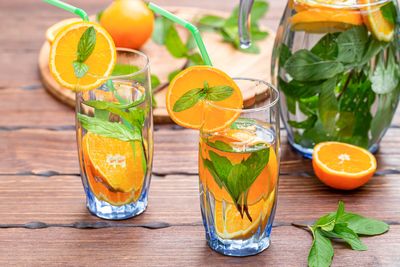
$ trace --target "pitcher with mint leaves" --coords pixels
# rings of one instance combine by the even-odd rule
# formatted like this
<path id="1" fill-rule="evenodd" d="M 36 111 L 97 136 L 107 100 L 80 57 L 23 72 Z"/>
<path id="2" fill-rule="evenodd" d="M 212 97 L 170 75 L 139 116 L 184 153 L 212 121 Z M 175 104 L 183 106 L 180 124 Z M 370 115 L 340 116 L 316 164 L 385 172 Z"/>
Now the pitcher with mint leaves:
<path id="1" fill-rule="evenodd" d="M 282 98 L 280 107 L 283 121 L 288 132 L 288 138 L 291 145 L 304 156 L 311 157 L 313 148 L 317 143 L 325 141 L 340 141 L 360 146 L 375 152 L 378 148 L 379 143 L 390 125 L 399 101 L 400 83 L 397 2 L 388 0 L 338 0 L 334 1 L 320 0 L 290 0 L 285 10 L 277 36 L 272 61 L 272 77 L 282 94 Z M 252 1 L 242 1 L 242 19 L 243 23 Z M 248 38 L 246 28 L 242 27 L 242 43 L 246 44 Z"/>

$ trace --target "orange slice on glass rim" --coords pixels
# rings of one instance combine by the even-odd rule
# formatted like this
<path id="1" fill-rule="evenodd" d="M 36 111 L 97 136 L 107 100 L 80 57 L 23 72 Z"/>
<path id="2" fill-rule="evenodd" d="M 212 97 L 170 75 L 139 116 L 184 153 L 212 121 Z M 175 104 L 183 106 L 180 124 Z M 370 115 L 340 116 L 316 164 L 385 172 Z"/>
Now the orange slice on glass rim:
<path id="1" fill-rule="evenodd" d="M 362 8 L 362 12 L 364 21 L 368 28 L 378 40 L 383 41 L 389 42 L 393 39 L 394 35 L 395 25 L 388 21 L 382 14 L 381 7 L 389 3 L 381 4 L 373 4 L 377 1 L 367 0 L 358 0 L 358 4 L 363 4 L 366 6 Z"/>
<path id="2" fill-rule="evenodd" d="M 49 60 L 49 64 L 50 72 L 59 84 L 64 87 L 76 91 L 84 91 L 93 89 L 98 87 L 106 81 L 107 77 L 111 75 L 116 61 L 116 49 L 113 40 L 106 30 L 96 23 L 90 22 L 85 22 L 81 21 L 67 25 L 59 31 L 52 42 Z M 77 77 L 74 68 L 74 63 L 77 59 L 78 45 L 83 34 L 89 27 L 94 27 L 96 39 L 94 49 L 88 58 L 83 62 L 88 68 L 87 73 L 81 78 Z"/>
<path id="3" fill-rule="evenodd" d="M 353 145 L 337 142 L 323 142 L 314 147 L 313 157 L 312 161 L 315 174 L 321 181 L 332 188 L 344 190 L 351 190 L 359 187 L 368 182 L 376 171 L 377 165 L 375 157 L 367 150 Z"/>
<path id="4" fill-rule="evenodd" d="M 166 96 L 166 105 L 169 115 L 174 122 L 185 128 L 200 129 L 204 132 L 211 132 L 218 131 L 227 127 L 233 123 L 237 119 L 240 114 L 240 110 L 243 106 L 243 96 L 237 84 L 225 73 L 218 69 L 208 66 L 192 66 L 179 73 L 170 83 Z M 189 100 L 197 96 L 190 96 L 190 92 L 206 88 L 229 87 L 230 93 L 228 97 L 224 97 L 222 100 L 204 99 L 199 99 L 191 104 L 190 107 L 180 111 L 177 107 L 178 100 L 182 100 L 184 96 Z"/>

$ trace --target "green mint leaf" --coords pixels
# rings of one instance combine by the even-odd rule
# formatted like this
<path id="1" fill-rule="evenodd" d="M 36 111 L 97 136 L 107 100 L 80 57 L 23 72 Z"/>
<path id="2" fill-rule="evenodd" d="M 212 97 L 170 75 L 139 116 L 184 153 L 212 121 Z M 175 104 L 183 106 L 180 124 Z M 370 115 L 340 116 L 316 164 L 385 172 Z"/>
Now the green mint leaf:
<path id="1" fill-rule="evenodd" d="M 260 47 L 254 42 L 252 42 L 250 47 L 249 47 L 245 49 L 240 48 L 239 50 L 246 53 L 255 54 L 259 54 L 260 52 Z"/>
<path id="2" fill-rule="evenodd" d="M 278 77 L 279 88 L 285 93 L 285 96 L 290 96 L 297 99 L 300 98 L 309 98 L 321 92 L 327 84 L 325 82 L 321 84 L 321 81 L 315 82 L 301 82 L 294 80 L 288 83 L 285 82 L 282 78 Z"/>
<path id="3" fill-rule="evenodd" d="M 384 62 L 383 57 L 380 58 L 375 70 L 371 78 L 372 85 L 372 89 L 375 93 L 380 94 L 385 94 L 389 93 L 398 88 L 400 82 L 398 72 L 399 74 L 399 68 L 396 62 L 394 53 L 392 49 L 388 49 L 387 62 Z"/>
<path id="4" fill-rule="evenodd" d="M 175 103 L 173 107 L 173 111 L 176 112 L 180 112 L 188 109 L 192 107 L 198 103 L 200 99 L 201 99 L 205 96 L 202 94 L 203 90 L 202 88 L 196 88 L 187 92 L 178 99 Z"/>
<path id="5" fill-rule="evenodd" d="M 377 55 L 383 50 L 387 47 L 388 43 L 376 40 L 374 37 L 370 36 L 367 46 L 366 50 L 360 63 L 360 65 L 364 65 L 368 63 Z"/>
<path id="6" fill-rule="evenodd" d="M 254 25 L 258 23 L 261 18 L 263 18 L 267 11 L 269 6 L 267 2 L 262 0 L 255 0 L 251 11 L 251 24 Z M 229 17 L 225 22 L 225 26 L 236 26 L 238 21 L 239 15 L 239 8 L 240 7 L 236 6 Z"/>
<path id="7" fill-rule="evenodd" d="M 329 267 L 331 264 L 333 258 L 334 252 L 333 247 L 330 240 L 323 235 L 321 229 L 317 229 L 312 231 L 314 239 L 313 242 L 312 246 L 309 253 L 308 260 L 308 266 L 311 267 Z"/>
<path id="8" fill-rule="evenodd" d="M 183 58 L 187 56 L 188 52 L 188 50 L 186 46 L 183 42 L 176 29 L 175 26 L 172 25 L 167 31 L 165 38 L 165 43 L 166 47 L 171 54 L 172 55 L 176 58 Z"/>
<path id="9" fill-rule="evenodd" d="M 94 112 L 94 116 L 99 119 L 106 121 L 110 120 L 109 119 L 110 112 L 106 110 L 95 109 Z"/>
<path id="10" fill-rule="evenodd" d="M 142 138 L 141 135 L 122 124 L 105 121 L 94 117 L 90 117 L 79 113 L 77 115 L 78 119 L 81 124 L 83 128 L 90 132 L 106 137 L 114 138 L 123 141 L 141 141 Z"/>
<path id="11" fill-rule="evenodd" d="M 202 159 L 203 161 L 204 166 L 210 173 L 213 177 L 215 181 L 221 189 L 224 185 L 225 186 L 223 181 L 220 179 L 218 174 L 214 167 L 214 165 L 211 161 L 206 159 Z"/>
<path id="12" fill-rule="evenodd" d="M 292 56 L 292 52 L 291 52 L 289 47 L 285 44 L 281 44 L 279 47 L 279 50 L 278 48 L 277 53 L 279 53 L 279 64 L 280 66 L 284 66 L 288 59 Z"/>
<path id="13" fill-rule="evenodd" d="M 162 17 L 156 17 L 154 25 L 154 27 L 152 35 L 152 39 L 156 44 L 160 45 L 164 45 L 165 43 L 166 36 L 169 29 L 169 28 L 173 26 L 173 22 L 161 16 Z"/>
<path id="14" fill-rule="evenodd" d="M 78 61 L 74 61 L 73 64 L 74 72 L 75 76 L 79 79 L 85 76 L 89 69 L 89 67 L 84 63 Z"/>
<path id="15" fill-rule="evenodd" d="M 339 34 L 337 33 L 329 33 L 324 36 L 324 37 L 320 39 L 316 45 L 311 49 L 311 52 L 316 55 L 323 59 L 328 60 L 334 60 L 337 58 L 338 54 L 338 49 L 337 38 Z"/>
<path id="16" fill-rule="evenodd" d="M 125 109 L 129 109 L 137 106 L 143 103 L 145 99 L 145 95 L 142 95 L 139 99 L 127 104 L 122 104 L 113 102 L 97 100 L 89 100 L 84 102 L 84 104 L 94 108 L 96 109 L 107 110 L 111 108 L 114 108 L 122 110 Z"/>
<path id="17" fill-rule="evenodd" d="M 367 246 L 364 245 L 361 241 L 356 233 L 347 226 L 347 224 L 339 223 L 337 224 L 336 224 L 333 230 L 333 234 L 334 233 L 349 244 L 353 250 L 363 251 L 367 250 Z"/>
<path id="18" fill-rule="evenodd" d="M 176 75 L 180 73 L 181 71 L 182 70 L 178 69 L 174 71 L 173 70 L 170 74 L 169 72 L 168 79 L 169 83 L 170 82 L 174 79 Z"/>
<path id="19" fill-rule="evenodd" d="M 189 66 L 198 65 L 203 65 L 205 64 L 200 54 L 198 53 L 194 53 L 188 56 L 189 62 Z"/>
<path id="20" fill-rule="evenodd" d="M 214 86 L 216 87 L 211 87 L 206 90 L 206 94 L 205 99 L 212 101 L 219 102 L 217 101 L 222 101 L 228 98 L 233 94 L 234 90 L 232 87 L 228 86 Z"/>
<path id="21" fill-rule="evenodd" d="M 284 68 L 295 80 L 300 81 L 305 81 L 305 82 L 322 80 L 332 78 L 338 74 L 344 71 L 344 66 L 340 63 L 335 61 L 327 60 L 323 60 L 309 51 L 304 49 L 298 51 L 289 58 L 284 66 Z"/>
<path id="22" fill-rule="evenodd" d="M 79 41 L 77 51 L 77 61 L 82 63 L 86 61 L 92 53 L 94 50 L 96 43 L 96 32 L 93 26 L 89 27 L 89 29 L 88 27 L 82 35 Z"/>
<path id="23" fill-rule="evenodd" d="M 335 219 L 336 215 L 335 213 L 331 213 L 321 217 L 317 220 L 313 226 L 314 229 L 319 228 L 326 231 L 332 231 L 334 227 L 336 222 Z"/>
<path id="24" fill-rule="evenodd" d="M 291 127 L 299 129 L 308 129 L 313 127 L 317 121 L 318 119 L 318 117 L 314 115 L 312 115 L 305 120 L 300 122 L 291 120 L 288 120 L 288 123 Z"/>
<path id="25" fill-rule="evenodd" d="M 382 6 L 381 7 L 380 9 L 383 16 L 387 21 L 394 25 L 396 24 L 397 16 L 397 11 L 396 7 L 393 2 L 390 1 L 390 2 Z"/>
<path id="26" fill-rule="evenodd" d="M 364 54 L 365 49 L 368 42 L 368 32 L 365 26 L 360 26 L 358 27 L 353 27 L 346 31 L 342 33 L 337 37 L 338 49 L 338 61 L 345 63 L 356 63 L 360 62 Z"/>
<path id="27" fill-rule="evenodd" d="M 113 76 L 117 76 L 128 75 L 133 74 L 141 70 L 138 66 L 137 66 L 126 64 L 116 64 L 113 70 L 112 75 Z M 133 75 L 129 79 L 135 80 L 143 85 L 147 79 L 146 74 L 144 73 L 138 73 L 140 74 Z M 156 75 L 152 74 L 150 78 L 151 78 L 151 86 L 153 89 L 160 85 L 160 83 L 161 83 L 159 79 Z"/>
<path id="28" fill-rule="evenodd" d="M 389 230 L 389 225 L 381 221 L 364 217 L 360 215 L 352 213 L 346 213 L 341 216 L 340 221 L 340 222 L 345 223 L 346 223 L 348 227 L 356 233 L 360 235 L 366 235 L 370 236 L 383 234 Z"/>
<path id="29" fill-rule="evenodd" d="M 303 114 L 307 115 L 308 116 L 317 115 L 317 112 L 319 99 L 318 95 L 316 95 L 312 97 L 299 99 L 299 108 Z"/>
<path id="30" fill-rule="evenodd" d="M 335 222 L 336 220 L 336 222 L 339 221 L 343 214 L 344 214 L 345 210 L 344 202 L 343 201 L 339 201 L 338 208 L 336 212 Z"/>
<path id="31" fill-rule="evenodd" d="M 207 144 L 214 148 L 222 151 L 228 152 L 232 152 L 234 151 L 232 147 L 228 144 L 224 143 L 226 142 L 219 141 L 217 141 L 213 143 L 209 143 Z"/>
<path id="32" fill-rule="evenodd" d="M 260 29 L 256 26 L 252 26 L 251 29 L 251 37 L 252 41 L 257 41 L 264 40 L 267 36 L 268 38 L 269 33 Z"/>
<path id="33" fill-rule="evenodd" d="M 333 135 L 335 128 L 336 119 L 338 112 L 338 104 L 335 93 L 336 82 L 336 78 L 332 78 L 324 82 L 325 83 L 321 86 L 322 90 L 319 96 L 319 100 L 318 107 L 319 117 L 322 123 L 325 130 L 329 133 Z"/>
<path id="34" fill-rule="evenodd" d="M 192 34 L 190 34 L 187 40 L 185 46 L 186 44 L 187 49 L 190 51 L 196 48 L 197 48 L 197 44 Z"/>
<path id="35" fill-rule="evenodd" d="M 232 167 L 227 178 L 226 187 L 227 185 L 227 190 L 230 194 L 232 198 L 235 202 L 238 205 L 240 201 L 239 201 L 244 193 L 246 191 L 248 182 L 247 180 L 248 176 L 247 172 L 249 171 L 248 167 L 242 164 L 237 164 Z M 240 210 L 239 208 L 239 212 L 243 212 Z"/>
<path id="36" fill-rule="evenodd" d="M 223 27 L 225 23 L 225 19 L 221 17 L 213 15 L 206 15 L 201 18 L 200 18 L 198 22 L 200 26 L 203 26 L 213 28 L 219 28 Z"/>
<path id="37" fill-rule="evenodd" d="M 216 153 L 212 151 L 209 151 L 209 155 L 212 163 L 216 172 L 216 173 L 220 179 L 226 186 L 228 176 L 233 166 L 230 161 L 226 157 L 220 156 Z"/>
<path id="38" fill-rule="evenodd" d="M 99 22 L 100 22 L 102 16 L 104 12 L 104 10 L 99 11 L 96 15 L 96 21 Z"/>

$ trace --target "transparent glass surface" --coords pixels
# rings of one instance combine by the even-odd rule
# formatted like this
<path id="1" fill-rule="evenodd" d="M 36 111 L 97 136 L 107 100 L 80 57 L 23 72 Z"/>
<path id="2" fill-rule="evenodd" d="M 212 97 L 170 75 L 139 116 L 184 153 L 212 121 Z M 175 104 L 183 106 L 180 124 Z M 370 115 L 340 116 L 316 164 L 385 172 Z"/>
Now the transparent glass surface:
<path id="1" fill-rule="evenodd" d="M 251 100 L 245 102 L 245 109 L 226 109 L 210 103 L 205 102 L 206 108 L 204 120 L 212 119 L 212 114 L 218 109 L 228 117 L 233 118 L 232 123 L 226 128 L 216 132 L 210 132 L 200 131 L 199 156 L 200 200 L 202 216 L 205 229 L 207 242 L 211 248 L 225 255 L 236 256 L 243 256 L 254 255 L 268 248 L 270 241 L 270 237 L 276 206 L 279 169 L 280 144 L 279 135 L 279 113 L 278 108 L 279 92 L 270 85 L 260 80 L 238 78 L 234 80 L 247 96 L 252 95 Z"/>
<path id="2" fill-rule="evenodd" d="M 87 207 L 92 214 L 105 219 L 124 219 L 132 217 L 144 212 L 147 205 L 153 154 L 153 136 L 152 103 L 150 83 L 148 58 L 143 54 L 133 50 L 117 49 L 117 63 L 112 77 L 104 78 L 104 84 L 93 90 L 77 93 L 76 97 L 77 133 L 77 139 L 81 173 L 82 180 L 87 199 Z"/>
<path id="3" fill-rule="evenodd" d="M 361 146 L 373 152 L 377 151 L 379 143 L 390 125 L 399 101 L 400 95 L 398 21 L 394 14 L 397 3 L 388 0 L 372 1 L 367 4 L 356 4 L 361 1 L 290 0 L 285 10 L 277 34 L 272 63 L 272 72 L 273 82 L 281 92 L 280 110 L 282 119 L 287 130 L 289 143 L 305 157 L 311 158 L 313 149 L 317 143 L 327 141 L 339 141 Z"/>

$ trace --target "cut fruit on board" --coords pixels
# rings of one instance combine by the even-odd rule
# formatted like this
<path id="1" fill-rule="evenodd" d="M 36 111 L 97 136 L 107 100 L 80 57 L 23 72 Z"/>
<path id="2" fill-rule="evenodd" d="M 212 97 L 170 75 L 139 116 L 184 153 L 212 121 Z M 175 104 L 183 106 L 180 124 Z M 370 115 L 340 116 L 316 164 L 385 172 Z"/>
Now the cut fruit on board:
<path id="1" fill-rule="evenodd" d="M 245 77 L 261 79 L 268 82 L 271 80 L 270 75 L 270 63 L 275 37 L 275 33 L 268 29 L 269 35 L 267 38 L 257 43 L 261 50 L 259 54 L 250 54 L 241 52 L 235 49 L 229 44 L 223 42 L 221 36 L 215 33 L 209 32 L 202 33 L 203 39 L 215 67 L 222 70 L 232 77 Z M 173 58 L 169 53 L 164 46 L 160 46 L 154 43 L 150 39 L 141 50 L 150 57 L 150 62 L 151 72 L 159 77 L 161 85 L 156 91 L 155 97 L 158 104 L 157 108 L 153 111 L 155 123 L 170 123 L 172 122 L 168 115 L 165 102 L 165 95 L 168 82 L 168 74 L 177 69 L 183 68 L 186 62 L 185 60 Z M 75 107 L 75 93 L 67 89 L 63 88 L 54 80 L 49 71 L 48 61 L 50 48 L 50 44 L 46 41 L 42 47 L 39 56 L 39 70 L 43 85 L 47 91 L 60 101 L 71 107 Z M 168 10 L 185 19 L 192 20 L 206 14 L 210 14 L 211 11 L 197 8 L 175 7 L 169 7 Z M 257 92 L 258 88 L 255 87 L 243 92 L 244 104 L 253 103 L 256 95 L 263 92 Z M 224 13 L 212 11 L 212 14 L 227 17 L 229 13 Z M 179 32 L 183 35 L 188 33 L 184 28 Z"/>

